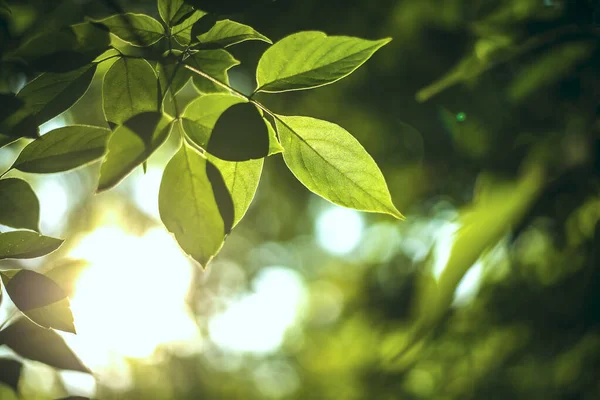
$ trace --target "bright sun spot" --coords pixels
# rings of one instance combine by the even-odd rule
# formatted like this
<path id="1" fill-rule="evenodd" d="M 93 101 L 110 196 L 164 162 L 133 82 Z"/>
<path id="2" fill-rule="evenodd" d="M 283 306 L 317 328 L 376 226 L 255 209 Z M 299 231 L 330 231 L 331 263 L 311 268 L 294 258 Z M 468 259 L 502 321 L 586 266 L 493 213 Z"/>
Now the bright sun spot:
<path id="1" fill-rule="evenodd" d="M 185 299 L 192 277 L 192 266 L 181 252 L 171 236 L 163 229 L 151 229 L 141 237 L 130 235 L 117 226 L 105 226 L 97 229 L 84 238 L 71 253 L 70 257 L 88 260 L 90 265 L 79 278 L 71 305 L 78 335 L 66 338 L 83 361 L 93 369 L 105 367 L 114 362 L 115 357 L 145 358 L 151 356 L 159 344 L 191 340 L 200 341 L 198 330 L 185 306 Z"/>
<path id="2" fill-rule="evenodd" d="M 296 321 L 301 304 L 305 297 L 305 290 L 301 276 L 290 269 L 278 267 L 270 267 L 261 270 L 253 282 L 253 292 L 245 295 L 232 303 L 224 312 L 213 317 L 209 323 L 209 332 L 212 340 L 222 349 L 234 352 L 248 352 L 260 354 L 265 354 L 275 351 L 282 344 L 286 331 Z"/>
<path id="3" fill-rule="evenodd" d="M 319 215 L 316 222 L 316 232 L 318 243 L 326 250 L 333 254 L 342 255 L 350 253 L 359 243 L 364 229 L 364 223 L 361 215 L 357 212 L 353 210 L 339 207 L 330 207 Z"/>

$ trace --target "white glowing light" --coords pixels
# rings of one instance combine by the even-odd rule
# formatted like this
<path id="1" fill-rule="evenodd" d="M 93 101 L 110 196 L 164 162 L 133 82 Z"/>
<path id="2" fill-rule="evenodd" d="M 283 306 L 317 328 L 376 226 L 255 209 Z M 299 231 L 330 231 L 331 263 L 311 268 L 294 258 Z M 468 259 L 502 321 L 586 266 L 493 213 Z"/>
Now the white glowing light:
<path id="1" fill-rule="evenodd" d="M 158 197 L 163 168 L 150 167 L 144 175 L 135 180 L 133 188 L 133 195 L 136 205 L 144 212 L 158 220 L 160 218 L 158 206 Z"/>
<path id="2" fill-rule="evenodd" d="M 36 187 L 36 191 L 40 204 L 40 225 L 41 231 L 47 234 L 59 235 L 62 231 L 65 221 L 65 217 L 70 208 L 69 196 L 64 185 L 57 179 L 44 180 L 42 184 Z"/>
<path id="3" fill-rule="evenodd" d="M 212 339 L 222 349 L 234 352 L 247 352 L 265 354 L 275 351 L 282 344 L 285 334 L 289 327 L 293 325 L 298 316 L 300 307 L 305 297 L 305 292 L 301 276 L 297 273 L 285 268 L 271 267 L 262 270 L 253 283 L 254 291 L 242 297 L 229 306 L 226 311 L 213 317 L 209 323 L 209 332 Z"/>
<path id="4" fill-rule="evenodd" d="M 162 229 L 152 229 L 140 237 L 132 236 L 115 226 L 106 226 L 97 229 L 83 239 L 71 253 L 71 257 L 88 260 L 91 266 L 84 271 L 77 282 L 76 291 L 71 303 L 78 335 L 66 337 L 69 343 L 86 364 L 93 368 L 112 365 L 117 357 L 145 358 L 151 356 L 158 345 L 174 341 L 199 340 L 197 328 L 185 307 L 185 297 L 191 281 L 192 267 L 169 234 Z"/>
<path id="5" fill-rule="evenodd" d="M 353 210 L 339 207 L 331 207 L 319 215 L 316 222 L 316 231 L 317 239 L 321 247 L 333 254 L 342 255 L 347 254 L 353 250 L 359 243 L 363 233 L 364 223 L 361 215 L 357 212 Z"/>

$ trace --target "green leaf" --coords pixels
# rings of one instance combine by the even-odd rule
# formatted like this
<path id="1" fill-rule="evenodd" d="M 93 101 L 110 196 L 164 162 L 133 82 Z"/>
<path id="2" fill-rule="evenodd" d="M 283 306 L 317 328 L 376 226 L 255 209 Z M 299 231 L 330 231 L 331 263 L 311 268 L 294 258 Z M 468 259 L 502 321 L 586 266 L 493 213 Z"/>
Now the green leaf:
<path id="1" fill-rule="evenodd" d="M 257 79 L 258 87 L 256 91 L 271 92 L 271 93 L 314 88 L 333 83 L 347 76 L 363 64 L 381 47 L 389 42 L 389 38 L 374 41 L 351 37 L 341 36 L 327 36 L 324 32 L 312 31 L 306 31 L 293 34 L 282 39 L 266 50 L 259 61 L 257 69 Z"/>
<path id="2" fill-rule="evenodd" d="M 0 260 L 5 259 L 23 259 L 40 257 L 48 254 L 54 251 L 63 244 L 63 240 L 41 235 L 39 233 L 30 231 L 11 231 L 9 232 L 0 233 Z"/>
<path id="3" fill-rule="evenodd" d="M 168 230 L 174 234 L 181 248 L 202 266 L 206 266 L 221 248 L 226 234 L 230 231 L 231 225 L 227 225 L 222 216 L 215 193 L 223 194 L 221 189 L 213 190 L 213 185 L 218 184 L 218 176 L 211 181 L 207 173 L 208 160 L 185 142 L 166 166 L 161 183 L 159 194 L 159 208 L 161 219 Z"/>
<path id="4" fill-rule="evenodd" d="M 165 33 L 163 27 L 160 22 L 149 16 L 144 14 L 127 13 L 125 14 L 114 15 L 95 22 L 105 25 L 112 33 L 120 39 L 134 46 L 143 47 L 149 46 L 155 43 L 163 37 Z"/>
<path id="5" fill-rule="evenodd" d="M 263 41 L 267 43 L 272 44 L 271 40 L 258 32 L 251 27 L 228 19 L 218 21 L 209 31 L 197 37 L 197 38 L 201 43 L 214 44 L 225 47 L 249 40 L 254 40 Z"/>
<path id="6" fill-rule="evenodd" d="M 29 83 L 16 95 L 25 105 L 0 124 L 0 131 L 5 135 L 15 137 L 38 137 L 38 126 L 62 113 L 73 105 L 87 90 L 96 70 L 96 65 L 89 65 L 67 73 L 43 73 Z"/>
<path id="7" fill-rule="evenodd" d="M 283 156 L 285 162 L 294 175 L 310 190 L 335 204 L 363 211 L 386 213 L 400 219 L 404 218 L 393 204 L 383 176 L 375 162 L 358 141 L 345 130 L 336 124 L 308 117 L 288 116 L 275 116 L 281 143 L 284 149 Z"/>
<path id="8" fill-rule="evenodd" d="M 101 167 L 99 183 L 97 191 L 103 191 L 116 185 L 123 179 L 136 167 L 141 164 L 159 147 L 167 140 L 173 125 L 171 119 L 162 113 L 154 112 L 146 112 L 135 116 L 116 129 L 110 137 L 108 143 L 108 151 Z"/>
<path id="9" fill-rule="evenodd" d="M 5 179 L 0 179 L 0 223 L 9 226 L 16 228 L 30 229 L 35 231 L 39 231 L 39 202 L 36 195 L 28 183 L 23 180 L 15 178 L 7 178 Z"/>
<path id="10" fill-rule="evenodd" d="M 184 4 L 184 0 L 158 0 L 158 10 L 162 20 L 170 27 L 176 24 L 183 18 L 189 14 L 193 13 L 193 7 L 185 3 Z"/>
<path id="11" fill-rule="evenodd" d="M 203 11 L 197 10 L 192 13 L 189 17 L 179 24 L 171 28 L 171 34 L 180 45 L 184 46 L 189 45 L 192 40 L 192 33 L 194 25 L 203 17 L 207 14 Z"/>
<path id="12" fill-rule="evenodd" d="M 4 358 L 0 358 L 0 382 L 10 387 L 16 392 L 18 391 L 18 385 L 21 375 L 23 364 L 17 360 Z"/>
<path id="13" fill-rule="evenodd" d="M 75 294 L 77 281 L 80 276 L 89 266 L 89 262 L 85 260 L 75 259 L 62 259 L 53 264 L 51 269 L 44 274 L 58 284 L 68 297 L 71 297 Z"/>
<path id="14" fill-rule="evenodd" d="M 79 167 L 98 159 L 105 153 L 107 141 L 111 131 L 105 128 L 85 125 L 72 125 L 53 130 L 30 143 L 24 148 L 13 165 L 13 168 L 26 172 L 37 173 L 52 173 L 65 171 Z"/>
<path id="15" fill-rule="evenodd" d="M 239 61 L 234 58 L 230 53 L 222 49 L 215 50 L 202 50 L 198 51 L 184 61 L 188 65 L 201 71 L 209 75 L 220 82 L 229 85 L 229 81 L 227 71 L 234 66 L 239 65 Z M 193 74 L 193 80 L 194 86 L 202 93 L 209 93 L 223 91 L 224 89 L 207 79 L 198 74 Z"/>
<path id="16" fill-rule="evenodd" d="M 162 62 L 158 64 L 157 68 L 162 94 L 166 95 L 169 89 L 174 96 L 182 89 L 192 76 L 190 71 L 181 63 L 179 62 L 178 57 L 182 52 L 173 49 L 172 57 L 169 57 Z"/>
<path id="17" fill-rule="evenodd" d="M 30 360 L 38 361 L 59 369 L 79 371 L 80 372 L 90 373 L 90 371 L 72 351 L 58 334 L 51 330 L 45 329 L 40 327 L 26 318 L 22 318 L 0 332 L 0 344 L 6 345 L 19 355 Z"/>
<path id="18" fill-rule="evenodd" d="M 66 293 L 51 279 L 43 275 L 33 271 L 27 270 L 19 270 L 13 275 L 9 275 L 3 272 L 0 272 L 6 291 L 17 308 L 30 319 L 37 324 L 45 328 L 52 328 L 68 332 L 75 333 L 75 328 L 73 323 L 73 319 Z"/>
<path id="19" fill-rule="evenodd" d="M 142 112 L 159 110 L 159 98 L 157 77 L 155 71 L 147 61 L 142 59 L 120 58 L 108 70 L 104 78 L 102 90 L 104 115 L 107 121 L 120 125 L 128 119 Z"/>
<path id="20" fill-rule="evenodd" d="M 266 157 L 269 152 L 269 133 L 264 120 L 255 105 L 247 102 L 243 102 L 231 106 L 224 111 L 217 121 L 213 129 L 209 140 L 207 149 L 209 153 L 223 160 L 232 161 L 244 161 L 252 159 L 258 159 Z"/>

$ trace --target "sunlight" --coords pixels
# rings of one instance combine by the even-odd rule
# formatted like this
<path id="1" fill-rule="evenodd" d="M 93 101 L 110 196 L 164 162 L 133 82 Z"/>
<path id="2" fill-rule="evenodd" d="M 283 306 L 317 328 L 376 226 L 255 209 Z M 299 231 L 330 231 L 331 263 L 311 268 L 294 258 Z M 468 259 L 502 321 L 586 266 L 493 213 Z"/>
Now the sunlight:
<path id="1" fill-rule="evenodd" d="M 91 264 L 78 279 L 76 292 L 71 303 L 78 335 L 66 337 L 69 343 L 90 368 L 107 366 L 119 357 L 145 358 L 151 356 L 159 344 L 200 338 L 197 328 L 186 308 L 184 300 L 192 278 L 192 266 L 179 249 L 171 236 L 162 229 L 151 229 L 140 237 L 130 235 L 117 226 L 102 226 L 86 236 L 71 252 L 70 257 L 88 260 Z"/>
<path id="2" fill-rule="evenodd" d="M 316 222 L 316 234 L 318 242 L 323 248 L 333 254 L 342 255 L 350 253 L 359 243 L 363 233 L 364 225 L 362 216 L 357 212 L 350 209 L 338 207 L 330 207 L 319 215 Z"/>
<path id="3" fill-rule="evenodd" d="M 235 352 L 268 353 L 275 351 L 282 344 L 286 331 L 296 321 L 301 304 L 305 297 L 305 290 L 301 276 L 290 269 L 278 267 L 271 267 L 261 270 L 253 282 L 253 292 L 242 297 L 236 301 L 224 312 L 213 317 L 209 323 L 209 332 L 212 339 L 217 345 L 223 349 Z"/>

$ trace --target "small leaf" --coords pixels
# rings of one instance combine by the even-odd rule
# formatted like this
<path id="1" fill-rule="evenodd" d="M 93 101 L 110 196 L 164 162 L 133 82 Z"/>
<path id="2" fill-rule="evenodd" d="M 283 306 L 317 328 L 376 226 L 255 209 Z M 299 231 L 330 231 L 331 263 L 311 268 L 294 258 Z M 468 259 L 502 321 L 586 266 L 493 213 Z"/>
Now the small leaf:
<path id="1" fill-rule="evenodd" d="M 44 275 L 56 282 L 67 295 L 68 297 L 72 297 L 75 294 L 77 281 L 81 275 L 89 266 L 89 262 L 85 260 L 75 259 L 61 259 L 47 272 Z"/>
<path id="2" fill-rule="evenodd" d="M 7 292 L 16 307 L 35 323 L 45 328 L 52 328 L 62 330 L 68 332 L 75 333 L 75 328 L 73 324 L 73 319 L 66 293 L 51 279 L 43 275 L 33 271 L 27 270 L 19 270 L 16 274 L 9 276 L 5 273 L 0 273 L 3 282 Z"/>
<path id="3" fill-rule="evenodd" d="M 188 65 L 201 71 L 209 75 L 218 81 L 228 85 L 229 81 L 227 71 L 234 66 L 239 65 L 239 61 L 234 58 L 230 53 L 222 49 L 215 50 L 202 50 L 198 51 L 184 61 Z M 193 80 L 194 86 L 202 93 L 210 93 L 220 91 L 224 89 L 198 74 L 193 74 Z"/>
<path id="4" fill-rule="evenodd" d="M 184 0 L 158 0 L 158 10 L 162 20 L 170 27 L 176 24 L 183 18 L 189 14 L 193 13 L 193 8 L 189 5 L 184 3 Z"/>
<path id="5" fill-rule="evenodd" d="M 12 167 L 25 172 L 38 173 L 52 173 L 65 171 L 82 166 L 99 158 L 105 153 L 107 140 L 111 131 L 105 128 L 85 125 L 72 125 L 53 130 L 30 143 L 22 151 Z"/>
<path id="6" fill-rule="evenodd" d="M 28 183 L 23 180 L 15 178 L 8 178 L 6 179 L 0 179 L 0 223 L 11 227 L 18 228 L 28 229 L 36 231 L 39 230 L 39 202 L 37 196 Z"/>
<path id="7" fill-rule="evenodd" d="M 221 214 L 210 179 L 207 174 L 207 160 L 196 150 L 185 143 L 168 163 L 163 174 L 159 194 L 159 209 L 161 218 L 166 228 L 173 233 L 182 249 L 201 265 L 205 267 L 223 245 L 224 237 L 231 227 L 226 225 Z M 217 192 L 222 194 L 221 190 Z"/>
<path id="8" fill-rule="evenodd" d="M 175 58 L 171 63 L 170 60 L 166 60 L 158 64 L 157 69 L 160 82 L 161 90 L 164 95 L 166 95 L 169 89 L 174 96 L 182 89 L 192 76 L 190 71 L 181 63 L 177 59 L 180 53 L 179 51 L 173 50 L 173 57 Z"/>
<path id="9" fill-rule="evenodd" d="M 107 72 L 104 78 L 102 90 L 104 112 L 106 120 L 116 124 L 120 124 L 137 114 L 148 111 L 157 111 L 159 108 L 159 102 L 157 82 L 157 77 L 154 70 L 146 60 L 140 59 L 135 59 L 121 58 L 114 63 Z"/>
<path id="10" fill-rule="evenodd" d="M 252 159 L 258 159 L 266 157 L 269 152 L 269 133 L 266 124 L 259 111 L 253 104 L 245 102 L 233 105 L 223 112 L 217 121 L 210 137 L 207 150 L 211 154 L 223 160 L 232 161 L 244 161 Z"/>
<path id="11" fill-rule="evenodd" d="M 144 14 L 127 13 L 120 15 L 114 15 L 95 22 L 105 25 L 109 29 L 111 33 L 118 37 L 118 38 L 135 46 L 144 47 L 154 44 L 164 36 L 164 29 L 160 22 L 149 16 Z"/>
<path id="12" fill-rule="evenodd" d="M 228 19 L 225 20 L 217 21 L 215 25 L 207 32 L 197 37 L 201 43 L 210 44 L 215 44 L 224 47 L 230 46 L 244 41 L 253 40 L 263 41 L 267 43 L 272 44 L 271 40 L 258 32 L 251 27 Z"/>
<path id="13" fill-rule="evenodd" d="M 73 105 L 87 90 L 96 70 L 96 64 L 86 66 L 80 69 L 66 73 L 43 73 L 29 83 L 16 95 L 25 105 L 0 124 L 0 132 L 6 135 L 16 137 L 30 137 L 34 138 L 38 136 L 38 126 L 62 113 Z"/>
<path id="14" fill-rule="evenodd" d="M 18 391 L 18 386 L 21 375 L 23 364 L 17 360 L 4 358 L 0 358 L 0 382 L 10 387 L 16 392 Z"/>
<path id="15" fill-rule="evenodd" d="M 141 164 L 157 149 L 167 140 L 173 125 L 171 119 L 162 113 L 154 112 L 145 112 L 131 118 L 113 132 L 108 142 L 108 151 L 101 167 L 98 191 L 106 190 L 116 185 L 123 179 L 136 167 Z"/>
<path id="16" fill-rule="evenodd" d="M 363 211 L 386 213 L 400 219 L 404 218 L 393 204 L 384 177 L 375 162 L 358 141 L 345 130 L 336 124 L 308 117 L 286 116 L 277 116 L 276 121 L 282 145 L 285 150 L 283 153 L 284 161 L 295 176 L 310 190 L 335 204 Z"/>
<path id="17" fill-rule="evenodd" d="M 23 259 L 40 257 L 48 254 L 56 250 L 63 242 L 63 240 L 41 235 L 35 232 L 29 231 L 11 231 L 9 232 L 0 233 L 0 260 L 5 259 Z"/>
<path id="18" fill-rule="evenodd" d="M 184 20 L 179 24 L 171 28 L 171 35 L 175 38 L 177 42 L 183 46 L 189 45 L 192 40 L 192 36 L 193 26 L 202 18 L 207 14 L 203 11 L 197 10 L 192 13 L 189 17 Z"/>
<path id="19" fill-rule="evenodd" d="M 90 371 L 72 351 L 58 334 L 51 330 L 45 329 L 40 327 L 26 318 L 22 318 L 0 332 L 0 345 L 6 345 L 19 355 L 30 360 L 38 361 L 59 369 L 72 370 L 81 372 L 90 373 Z"/>
<path id="20" fill-rule="evenodd" d="M 257 69 L 257 79 L 258 87 L 256 91 L 271 92 L 271 93 L 314 88 L 333 83 L 347 76 L 363 64 L 380 48 L 392 39 L 388 38 L 374 41 L 351 37 L 341 36 L 327 36 L 324 32 L 312 31 L 306 31 L 293 34 L 282 39 L 266 50 L 259 61 Z"/>

